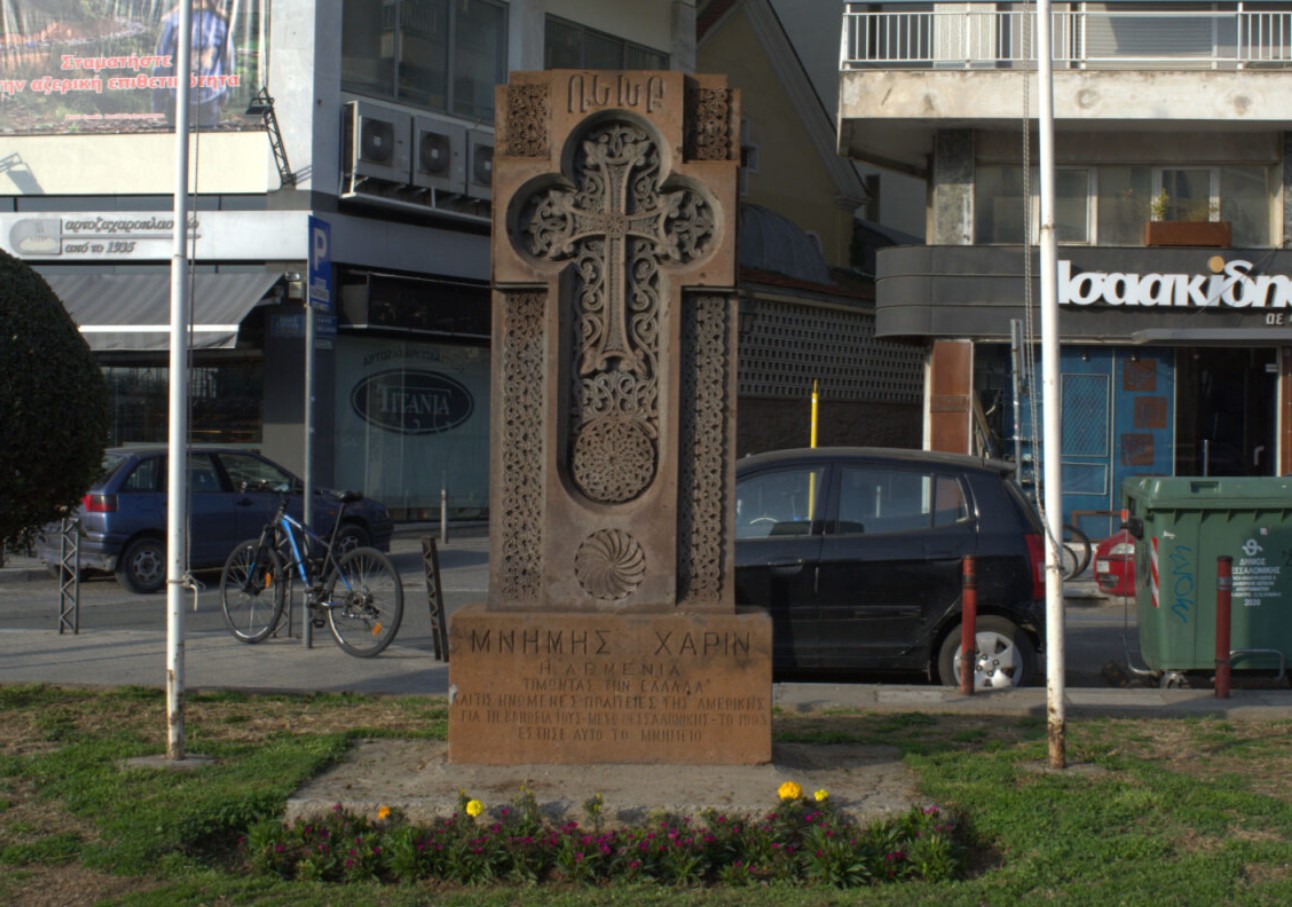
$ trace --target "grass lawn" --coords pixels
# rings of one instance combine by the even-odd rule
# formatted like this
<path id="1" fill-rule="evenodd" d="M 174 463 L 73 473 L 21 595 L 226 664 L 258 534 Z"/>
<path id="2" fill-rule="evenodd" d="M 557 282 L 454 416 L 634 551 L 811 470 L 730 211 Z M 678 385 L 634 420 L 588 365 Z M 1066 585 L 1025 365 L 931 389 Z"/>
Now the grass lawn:
<path id="1" fill-rule="evenodd" d="M 844 891 L 817 887 L 679 889 L 663 885 L 468 887 L 291 882 L 251 872 L 238 839 L 261 819 L 280 815 L 284 801 L 299 784 L 339 758 L 354 739 L 378 736 L 444 738 L 447 728 L 443 699 L 422 697 L 192 695 L 186 713 L 188 750 L 218 757 L 213 764 L 184 773 L 121 768 L 120 759 L 164 751 L 165 703 L 159 691 L 133 689 L 104 692 L 32 686 L 0 688 L 0 905 L 418 905 L 775 905 L 913 904 L 962 905 L 1037 903 L 1153 905 L 1292 904 L 1292 722 L 1233 724 L 1218 720 L 1069 720 L 1067 771 L 1047 771 L 1044 720 L 965 716 L 873 715 L 845 712 L 776 717 L 775 739 L 795 742 L 886 744 L 900 749 L 926 800 L 959 813 L 969 826 L 969 871 L 951 883 L 902 882 Z"/>

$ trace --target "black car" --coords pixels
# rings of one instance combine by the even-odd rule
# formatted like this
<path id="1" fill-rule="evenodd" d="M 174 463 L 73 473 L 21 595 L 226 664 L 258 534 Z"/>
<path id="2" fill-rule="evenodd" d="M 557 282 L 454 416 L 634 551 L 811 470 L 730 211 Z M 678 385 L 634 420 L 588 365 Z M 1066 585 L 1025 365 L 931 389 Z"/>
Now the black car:
<path id="1" fill-rule="evenodd" d="M 165 540 L 167 529 L 167 448 L 163 447 L 111 448 L 104 453 L 102 476 L 84 496 L 74 516 L 80 520 L 79 562 L 81 569 L 115 572 L 122 585 L 136 593 L 159 592 L 166 580 Z M 280 491 L 293 492 L 288 499 L 288 511 L 299 520 L 302 509 L 301 481 L 283 467 L 253 450 L 193 447 L 188 450 L 189 529 L 188 562 L 193 569 L 220 567 L 238 543 L 257 536 L 276 510 Z M 375 500 L 365 499 L 346 507 L 337 543 L 341 551 L 369 544 L 388 551 L 394 525 L 385 507 Z M 336 497 L 316 488 L 312 528 L 326 537 L 331 532 L 339 509 Z M 59 525 L 46 526 L 37 542 L 37 555 L 54 570 L 60 561 Z"/>
<path id="2" fill-rule="evenodd" d="M 1011 464 L 967 456 L 894 449 L 862 448 L 818 448 L 770 452 L 744 458 L 737 463 L 736 520 L 736 592 L 738 604 L 767 607 L 774 624 L 774 668 L 778 675 L 836 670 L 871 673 L 919 672 L 948 686 L 959 683 L 961 601 L 964 556 L 975 556 L 978 601 L 976 687 L 1027 685 L 1037 677 L 1037 656 L 1043 638 L 1044 556 L 1040 518 L 1013 479 Z"/>

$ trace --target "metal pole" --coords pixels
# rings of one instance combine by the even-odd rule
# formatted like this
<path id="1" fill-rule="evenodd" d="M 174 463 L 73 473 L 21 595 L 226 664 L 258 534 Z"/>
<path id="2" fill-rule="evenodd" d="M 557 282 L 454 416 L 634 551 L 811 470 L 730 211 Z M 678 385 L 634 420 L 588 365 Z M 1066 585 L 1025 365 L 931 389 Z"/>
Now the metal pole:
<path id="1" fill-rule="evenodd" d="M 166 679 L 168 727 L 167 759 L 184 760 L 184 614 L 185 532 L 187 520 L 187 368 L 186 353 L 188 325 L 187 319 L 188 155 L 189 83 L 191 64 L 192 0 L 182 0 L 178 8 L 179 18 L 177 60 L 172 70 L 176 77 L 174 141 L 175 158 L 171 276 L 169 388 L 167 563 L 167 656 Z"/>
<path id="2" fill-rule="evenodd" d="M 1232 557 L 1222 555 L 1217 558 L 1216 624 L 1215 633 L 1215 699 L 1229 699 L 1231 679 L 1232 578 Z"/>
<path id="3" fill-rule="evenodd" d="M 307 288 L 305 304 L 304 405 L 303 496 L 302 515 L 305 526 L 313 528 L 313 501 L 314 399 L 315 345 L 316 317 Z M 301 636 L 303 648 L 312 649 L 312 609 L 304 603 L 301 612 Z M 307 599 L 309 593 L 305 589 Z"/>
<path id="4" fill-rule="evenodd" d="M 440 494 L 440 544 L 448 544 L 448 506 L 447 489 L 442 486 Z"/>
<path id="5" fill-rule="evenodd" d="M 1065 655 L 1062 561 L 1059 548 L 1062 535 L 1061 433 L 1059 385 L 1059 328 L 1057 298 L 1057 247 L 1054 216 L 1054 191 L 1055 169 L 1053 100 L 1053 57 L 1051 6 L 1049 0 L 1038 0 L 1037 13 L 1038 63 L 1038 116 L 1040 204 L 1040 270 L 1043 388 L 1044 514 L 1047 527 L 1046 559 L 1047 689 L 1047 730 L 1050 767 L 1066 768 Z"/>
<path id="6" fill-rule="evenodd" d="M 1023 486 L 1021 403 L 1021 398 L 1024 385 L 1021 379 L 1023 342 L 1022 341 L 1022 323 L 1017 318 L 1010 321 L 1011 337 L 1011 356 L 1013 377 L 1012 381 L 1013 393 L 1013 419 L 1015 478 L 1019 485 Z"/>
<path id="7" fill-rule="evenodd" d="M 975 688 L 977 655 L 976 632 L 977 603 L 975 558 L 968 554 L 963 559 L 960 689 L 962 695 L 972 695 Z"/>

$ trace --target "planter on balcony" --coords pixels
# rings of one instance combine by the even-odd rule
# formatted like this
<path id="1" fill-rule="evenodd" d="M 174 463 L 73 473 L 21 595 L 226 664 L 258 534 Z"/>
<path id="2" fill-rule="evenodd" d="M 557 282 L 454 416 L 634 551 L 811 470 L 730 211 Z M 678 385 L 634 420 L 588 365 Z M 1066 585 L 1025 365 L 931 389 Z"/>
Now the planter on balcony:
<path id="1" fill-rule="evenodd" d="M 1228 248 L 1231 244 L 1232 231 L 1230 221 L 1211 222 L 1199 221 L 1151 221 L 1145 223 L 1144 242 L 1147 247 L 1197 247 Z"/>

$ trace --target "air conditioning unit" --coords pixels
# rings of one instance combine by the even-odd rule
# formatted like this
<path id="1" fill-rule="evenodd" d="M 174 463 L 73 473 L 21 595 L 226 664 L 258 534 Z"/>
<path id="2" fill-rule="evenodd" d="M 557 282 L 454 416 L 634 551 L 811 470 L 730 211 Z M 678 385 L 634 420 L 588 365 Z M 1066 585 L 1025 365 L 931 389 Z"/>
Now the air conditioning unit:
<path id="1" fill-rule="evenodd" d="M 345 128 L 346 134 L 346 174 L 357 177 L 372 178 L 407 185 L 410 174 L 410 162 L 409 143 L 412 119 L 411 114 L 365 101 L 353 101 L 346 104 Z"/>
<path id="2" fill-rule="evenodd" d="M 492 186 L 494 144 L 494 134 L 470 129 L 468 140 L 467 181 L 467 194 L 471 197 L 487 200 L 491 198 Z"/>
<path id="3" fill-rule="evenodd" d="M 465 194 L 466 188 L 467 130 L 465 126 L 432 117 L 416 116 L 413 123 L 412 146 L 413 160 L 412 181 L 415 186 Z"/>

